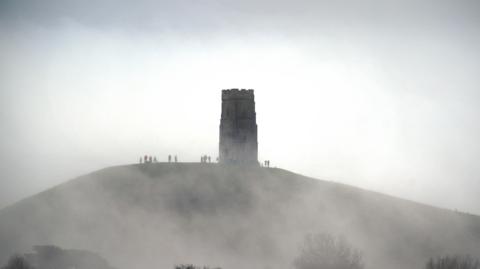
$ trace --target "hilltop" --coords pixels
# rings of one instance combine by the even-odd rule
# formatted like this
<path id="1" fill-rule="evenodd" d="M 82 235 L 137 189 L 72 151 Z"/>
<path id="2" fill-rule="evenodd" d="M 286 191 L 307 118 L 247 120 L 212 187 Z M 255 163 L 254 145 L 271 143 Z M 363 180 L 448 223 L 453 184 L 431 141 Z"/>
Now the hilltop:
<path id="1" fill-rule="evenodd" d="M 33 245 L 52 244 L 65 248 L 86 249 L 100 254 L 117 268 L 169 268 L 178 263 L 192 263 L 220 266 L 226 269 L 247 268 L 291 268 L 292 262 L 298 253 L 299 244 L 307 233 L 325 232 L 343 236 L 362 251 L 368 268 L 422 268 L 429 257 L 459 253 L 480 256 L 480 217 L 437 208 L 341 184 L 309 178 L 282 169 L 197 163 L 152 163 L 112 167 L 100 170 L 77 178 L 21 201 L 0 211 L 0 264 L 4 264 L 8 256 L 16 252 L 28 252 Z"/>

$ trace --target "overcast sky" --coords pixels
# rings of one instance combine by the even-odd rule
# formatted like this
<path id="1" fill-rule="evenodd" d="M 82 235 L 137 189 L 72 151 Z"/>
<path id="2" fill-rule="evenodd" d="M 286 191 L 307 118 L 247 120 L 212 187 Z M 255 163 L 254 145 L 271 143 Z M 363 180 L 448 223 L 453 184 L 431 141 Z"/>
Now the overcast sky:
<path id="1" fill-rule="evenodd" d="M 259 159 L 270 159 L 272 165 L 313 177 L 340 182 L 450 209 L 480 213 L 480 88 L 480 2 L 475 0 L 291 1 L 254 0 L 240 1 L 205 0 L 175 1 L 120 1 L 0 0 L 0 208 L 72 178 L 107 166 L 134 163 L 144 154 L 155 155 L 162 161 L 169 154 L 177 154 L 180 161 L 198 161 L 202 153 L 217 157 L 221 90 L 229 88 L 255 88 L 259 139 Z"/>

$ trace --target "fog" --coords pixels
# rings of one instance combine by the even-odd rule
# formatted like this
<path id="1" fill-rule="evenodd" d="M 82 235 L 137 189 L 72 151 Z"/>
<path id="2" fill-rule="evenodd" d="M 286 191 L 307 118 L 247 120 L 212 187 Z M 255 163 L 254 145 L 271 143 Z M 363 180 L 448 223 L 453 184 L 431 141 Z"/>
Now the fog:
<path id="1" fill-rule="evenodd" d="M 453 253 L 470 254 L 478 258 L 480 254 L 479 217 L 434 208 L 339 184 L 303 177 L 280 169 L 229 165 L 180 163 L 148 163 L 108 168 L 80 177 L 0 211 L 0 264 L 4 264 L 9 254 L 29 252 L 33 245 L 53 244 L 65 249 L 82 249 L 97 253 L 115 268 L 172 268 L 176 264 L 190 263 L 225 268 L 294 268 L 293 261 L 299 255 L 301 242 L 308 233 L 325 233 L 343 237 L 362 253 L 367 268 L 375 269 L 384 268 L 423 268 L 429 258 Z"/>
<path id="2" fill-rule="evenodd" d="M 479 3 L 474 1 L 275 1 L 37 1 L 0 1 L 0 208 L 72 178 L 107 166 L 137 162 L 139 157 L 147 153 L 165 161 L 168 154 L 177 154 L 180 161 L 198 161 L 202 154 L 217 155 L 221 88 L 255 88 L 260 160 L 270 159 L 272 165 L 314 177 L 344 183 L 442 207 L 480 213 L 479 180 L 479 82 Z"/>

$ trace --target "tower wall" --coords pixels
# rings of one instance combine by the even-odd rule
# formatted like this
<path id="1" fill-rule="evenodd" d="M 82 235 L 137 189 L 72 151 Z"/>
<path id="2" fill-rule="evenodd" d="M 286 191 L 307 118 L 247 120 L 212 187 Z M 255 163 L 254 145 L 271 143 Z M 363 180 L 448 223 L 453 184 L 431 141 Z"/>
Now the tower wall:
<path id="1" fill-rule="evenodd" d="M 236 89 L 222 90 L 222 108 L 220 128 L 219 159 L 219 163 L 252 164 L 258 165 L 258 153 L 257 130 L 254 94 L 254 90 Z"/>

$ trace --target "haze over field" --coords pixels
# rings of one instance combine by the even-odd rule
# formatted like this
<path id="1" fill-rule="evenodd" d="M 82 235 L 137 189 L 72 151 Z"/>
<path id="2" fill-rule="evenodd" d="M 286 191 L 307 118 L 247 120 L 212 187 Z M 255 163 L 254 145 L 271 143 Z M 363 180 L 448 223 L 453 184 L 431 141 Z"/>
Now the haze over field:
<path id="1" fill-rule="evenodd" d="M 0 264 L 4 264 L 6 257 L 15 252 L 26 253 L 34 245 L 52 244 L 68 249 L 85 249 L 100 254 L 115 268 L 172 268 L 174 264 L 191 263 L 231 269 L 250 268 L 294 268 L 293 261 L 299 254 L 302 241 L 308 233 L 325 233 L 343 237 L 362 253 L 366 269 L 389 269 L 423 268 L 429 258 L 455 253 L 480 256 L 480 217 L 436 208 L 340 184 L 309 178 L 280 169 L 203 163 L 149 163 L 106 168 L 80 177 L 24 200 L 0 211 Z M 335 267 L 345 269 L 352 267 Z"/>
<path id="2" fill-rule="evenodd" d="M 443 207 L 480 213 L 479 144 L 479 76 L 480 2 L 467 0 L 381 1 L 147 1 L 6 1 L 0 3 L 0 208 L 71 178 L 110 165 L 136 162 L 142 154 L 152 154 L 163 160 L 170 154 L 178 154 L 181 161 L 198 161 L 201 154 L 217 155 L 220 108 L 220 89 L 235 87 L 255 89 L 259 130 L 259 158 L 270 159 L 273 165 L 316 177 L 337 181 Z"/>

